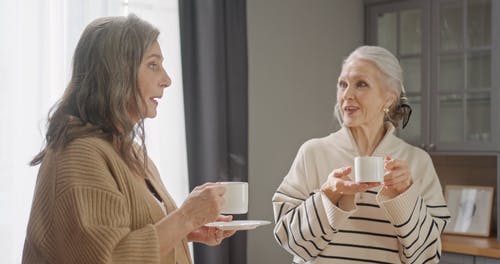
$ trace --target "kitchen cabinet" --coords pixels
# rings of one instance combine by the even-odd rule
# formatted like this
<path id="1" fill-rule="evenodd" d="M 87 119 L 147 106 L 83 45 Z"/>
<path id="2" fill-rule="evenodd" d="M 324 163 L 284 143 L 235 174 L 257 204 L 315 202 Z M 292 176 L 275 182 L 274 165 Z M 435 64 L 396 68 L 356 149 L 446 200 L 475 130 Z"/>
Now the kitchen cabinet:
<path id="1" fill-rule="evenodd" d="M 403 69 L 405 91 L 414 112 L 406 129 L 398 130 L 398 135 L 405 140 L 430 152 L 431 156 L 442 155 L 448 156 L 455 155 L 490 156 L 497 160 L 495 167 L 496 175 L 492 178 L 487 178 L 477 170 L 463 176 L 460 172 L 447 176 L 453 179 L 453 184 L 467 184 L 466 176 L 475 179 L 478 185 L 496 186 L 496 201 L 494 211 L 496 215 L 496 239 L 500 241 L 500 167 L 500 0 L 365 0 L 365 42 L 369 45 L 378 45 L 387 48 L 399 59 Z M 481 264 L 492 260 L 478 258 L 473 261 Z M 485 257 L 500 258 L 500 254 Z M 463 251 L 451 251 L 455 253 L 463 253 Z M 473 251 L 469 255 L 477 255 Z M 467 257 L 459 260 L 466 261 Z"/>
<path id="2" fill-rule="evenodd" d="M 444 264 L 500 264 L 500 259 L 489 258 L 485 257 L 474 256 L 461 254 L 449 253 L 443 253 L 441 257 L 441 259 L 439 263 Z"/>
<path id="3" fill-rule="evenodd" d="M 500 242 L 493 238 L 465 236 L 448 234 L 444 234 L 441 236 L 442 254 L 440 263 L 469 263 L 480 264 L 491 263 L 500 264 Z"/>
<path id="4" fill-rule="evenodd" d="M 439 263 L 446 264 L 474 264 L 474 256 L 460 254 L 448 253 L 443 253 L 441 257 L 441 259 Z"/>
<path id="5" fill-rule="evenodd" d="M 401 138 L 430 152 L 496 152 L 500 150 L 500 1 L 488 0 L 434 0 L 370 1 L 366 0 L 365 4 L 366 16 L 366 42 L 370 45 L 379 45 L 385 47 L 398 57 L 403 68 L 406 94 L 413 109 L 412 116 L 407 127 L 397 132 Z"/>
<path id="6" fill-rule="evenodd" d="M 500 259 L 496 259 L 483 257 L 475 257 L 475 264 L 500 264 Z"/>

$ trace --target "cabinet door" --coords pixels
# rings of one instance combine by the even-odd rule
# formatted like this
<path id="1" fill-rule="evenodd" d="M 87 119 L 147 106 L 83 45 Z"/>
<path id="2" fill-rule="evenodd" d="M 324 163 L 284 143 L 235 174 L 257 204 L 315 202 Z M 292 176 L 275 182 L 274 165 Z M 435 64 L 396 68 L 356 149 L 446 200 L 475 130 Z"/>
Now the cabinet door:
<path id="1" fill-rule="evenodd" d="M 412 108 L 412 115 L 410 121 L 405 129 L 398 132 L 399 136 L 408 142 L 417 145 L 426 144 L 429 140 L 428 119 L 429 111 L 428 91 L 426 81 L 428 77 L 426 69 L 429 62 L 425 52 L 428 50 L 427 38 L 428 34 L 426 24 L 429 20 L 428 8 L 425 7 L 426 1 L 407 1 L 396 3 L 378 5 L 368 9 L 369 11 L 368 26 L 369 26 L 367 38 L 369 44 L 382 46 L 392 52 L 400 61 L 403 71 L 404 85 L 406 94 Z"/>
<path id="2" fill-rule="evenodd" d="M 475 257 L 475 264 L 500 264 L 500 259 L 496 259 L 483 257 Z"/>
<path id="3" fill-rule="evenodd" d="M 417 1 L 410 0 L 398 2 L 367 4 L 367 44 L 384 46 L 399 58 L 403 69 L 406 93 L 414 112 L 406 129 L 398 131 L 398 135 L 408 142 L 432 152 L 462 151 L 500 151 L 500 14 L 500 1 L 486 0 L 439 0 Z"/>
<path id="4" fill-rule="evenodd" d="M 443 252 L 439 263 L 446 264 L 474 264 L 474 256 L 468 255 L 457 254 L 451 253 L 447 253 Z"/>
<path id="5" fill-rule="evenodd" d="M 432 113 L 437 113 L 431 116 L 431 144 L 435 145 L 437 151 L 464 150 L 495 150 L 493 127 L 497 117 L 493 117 L 492 100 L 495 89 L 492 82 L 492 4 L 491 0 L 441 0 L 432 2 L 433 20 L 436 25 L 432 29 L 433 38 L 431 53 L 431 81 L 432 85 L 431 98 Z"/>

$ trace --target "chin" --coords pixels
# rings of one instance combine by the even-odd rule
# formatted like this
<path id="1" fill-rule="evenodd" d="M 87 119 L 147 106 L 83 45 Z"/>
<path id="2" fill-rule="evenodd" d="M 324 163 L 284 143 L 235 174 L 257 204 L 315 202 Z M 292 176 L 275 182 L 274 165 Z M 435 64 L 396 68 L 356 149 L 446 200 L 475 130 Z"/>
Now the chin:
<path id="1" fill-rule="evenodd" d="M 347 127 L 351 127 L 356 123 L 350 118 L 348 118 L 344 117 L 343 120 L 343 125 Z"/>
<path id="2" fill-rule="evenodd" d="M 359 123 L 352 121 L 354 120 L 344 120 L 343 125 L 350 128 L 358 127 L 361 124 L 357 124 Z"/>
<path id="3" fill-rule="evenodd" d="M 151 107 L 153 108 L 147 109 L 145 117 L 148 118 L 155 118 L 157 116 L 157 112 L 156 108 L 155 108 Z"/>

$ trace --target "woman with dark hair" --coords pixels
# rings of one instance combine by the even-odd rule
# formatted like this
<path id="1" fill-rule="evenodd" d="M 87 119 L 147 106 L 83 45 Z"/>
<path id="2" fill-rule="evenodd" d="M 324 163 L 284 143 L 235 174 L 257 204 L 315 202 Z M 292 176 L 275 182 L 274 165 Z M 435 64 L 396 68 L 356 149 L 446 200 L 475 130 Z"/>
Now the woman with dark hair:
<path id="1" fill-rule="evenodd" d="M 208 183 L 193 189 L 181 207 L 177 208 L 161 181 L 155 166 L 148 157 L 144 142 L 145 138 L 143 120 L 157 116 L 156 108 L 165 88 L 172 82 L 162 66 L 163 56 L 157 40 L 160 31 L 132 14 L 127 17 L 110 17 L 97 19 L 86 27 L 77 45 L 73 59 L 73 69 L 71 79 L 61 99 L 54 107 L 49 116 L 45 147 L 31 162 L 32 166 L 42 164 L 39 170 L 23 253 L 23 263 L 192 263 L 187 242 L 192 241 L 218 246 L 224 238 L 232 235 L 235 231 L 224 231 L 203 225 L 212 221 L 230 221 L 232 217 L 220 216 L 220 210 L 225 190 L 220 184 Z"/>
<path id="2" fill-rule="evenodd" d="M 362 46 L 353 51 L 344 62 L 337 84 L 337 103 L 334 110 L 342 129 L 323 138 L 309 140 L 302 145 L 289 171 L 273 197 L 273 202 L 276 225 L 274 231 L 277 242 L 294 256 L 294 263 L 438 263 L 441 252 L 440 235 L 449 219 L 449 214 L 438 178 L 429 155 L 420 149 L 410 145 L 393 135 L 396 126 L 407 124 L 411 110 L 404 93 L 401 67 L 396 57 L 384 48 L 373 46 Z M 383 182 L 359 183 L 352 180 L 352 167 L 355 156 L 385 156 Z"/>

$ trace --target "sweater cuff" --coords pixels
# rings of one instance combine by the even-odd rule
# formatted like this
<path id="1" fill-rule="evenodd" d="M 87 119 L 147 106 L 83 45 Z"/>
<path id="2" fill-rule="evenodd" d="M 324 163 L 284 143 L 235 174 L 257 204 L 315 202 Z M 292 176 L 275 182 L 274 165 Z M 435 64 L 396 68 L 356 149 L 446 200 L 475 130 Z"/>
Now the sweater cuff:
<path id="1" fill-rule="evenodd" d="M 389 219 L 393 225 L 399 225 L 403 223 L 409 219 L 414 211 L 419 195 L 417 184 L 412 184 L 407 190 L 394 198 L 391 199 L 379 193 L 376 198 L 380 206 L 386 213 Z"/>
<path id="2" fill-rule="evenodd" d="M 354 203 L 354 198 L 348 199 L 350 198 L 344 198 L 344 196 L 340 197 L 339 204 L 340 208 L 331 202 L 329 198 L 322 192 L 320 192 L 322 204 L 324 209 L 330 226 L 334 228 L 335 231 L 338 230 L 339 225 L 346 220 L 350 216 L 355 212 L 356 207 Z M 342 208 L 348 209 L 347 211 L 343 209 Z"/>

